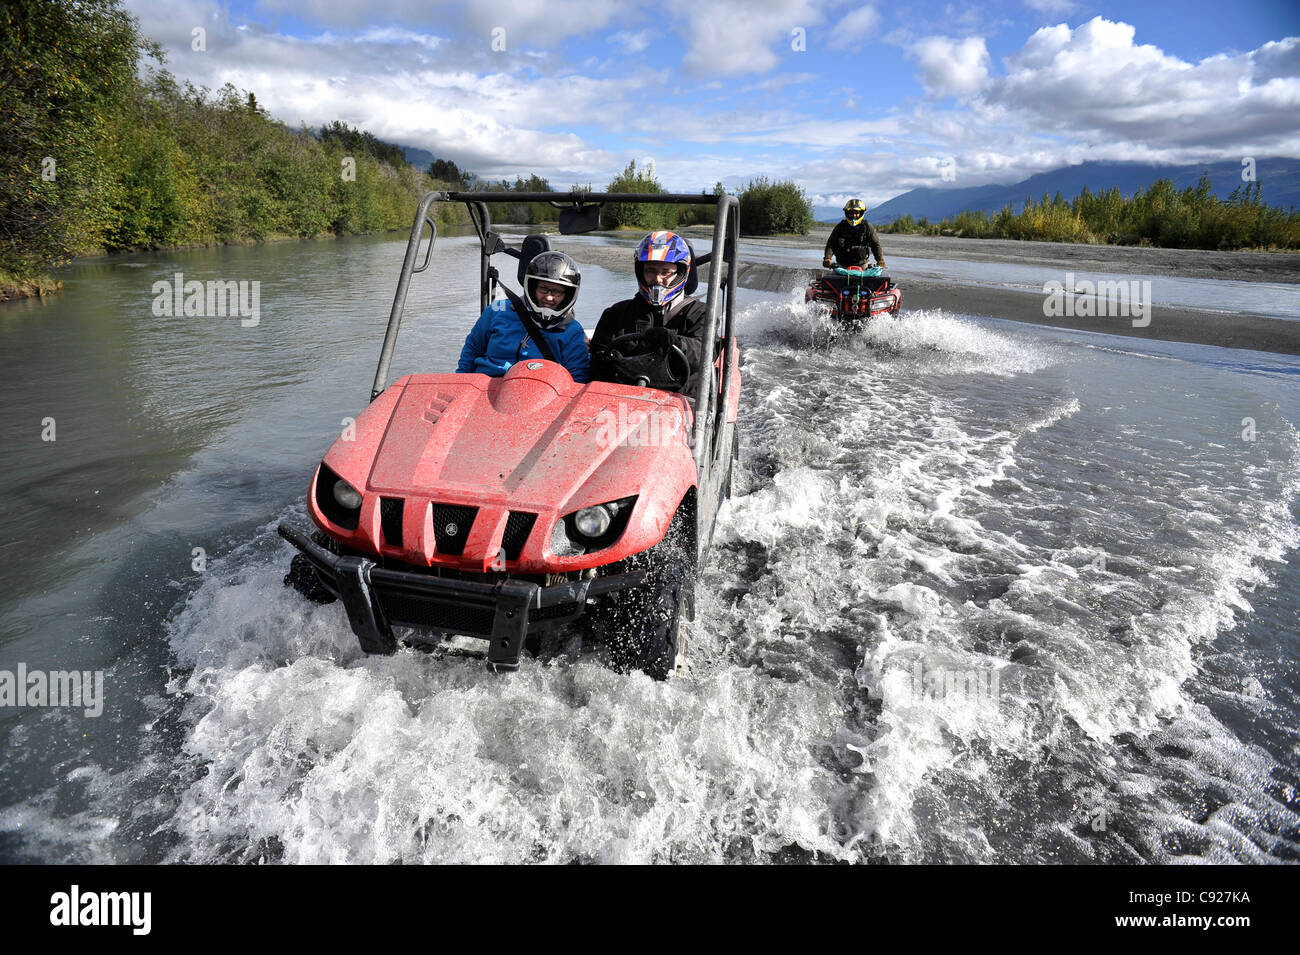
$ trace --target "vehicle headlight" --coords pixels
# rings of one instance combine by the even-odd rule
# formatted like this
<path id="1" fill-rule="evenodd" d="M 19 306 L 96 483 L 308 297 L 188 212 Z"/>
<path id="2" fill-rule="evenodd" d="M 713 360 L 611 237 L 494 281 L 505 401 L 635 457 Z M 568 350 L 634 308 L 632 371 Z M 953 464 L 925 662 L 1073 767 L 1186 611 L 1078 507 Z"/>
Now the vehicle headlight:
<path id="1" fill-rule="evenodd" d="M 627 525 L 637 498 L 633 496 L 582 508 L 566 515 L 556 523 L 551 542 L 552 553 L 559 557 L 587 553 L 610 546 L 620 537 Z"/>
<path id="2" fill-rule="evenodd" d="M 612 518 L 611 511 L 607 505 L 597 505 L 592 507 L 582 508 L 574 514 L 574 526 L 580 535 L 589 539 L 597 539 L 604 535 L 609 528 Z"/>
<path id="3" fill-rule="evenodd" d="M 358 510 L 362 503 L 362 495 L 353 487 L 340 478 L 333 487 L 333 497 L 338 504 L 348 510 Z"/>

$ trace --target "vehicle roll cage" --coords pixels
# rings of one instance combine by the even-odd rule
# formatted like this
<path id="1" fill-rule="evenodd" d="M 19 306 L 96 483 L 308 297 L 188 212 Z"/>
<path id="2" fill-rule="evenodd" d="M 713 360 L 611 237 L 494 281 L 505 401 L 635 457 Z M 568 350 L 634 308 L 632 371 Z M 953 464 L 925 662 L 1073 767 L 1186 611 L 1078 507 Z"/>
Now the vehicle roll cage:
<path id="1" fill-rule="evenodd" d="M 700 369 L 710 368 L 715 360 L 715 341 L 724 340 L 720 378 L 701 373 L 691 442 L 697 467 L 703 471 L 723 427 L 732 387 L 733 350 L 728 346 L 735 336 L 734 307 L 737 276 L 736 259 L 739 234 L 738 199 L 732 195 L 600 193 L 590 192 L 430 192 L 424 196 L 416 212 L 392 307 L 370 398 L 373 402 L 385 389 L 411 277 L 429 268 L 438 228 L 429 214 L 435 202 L 464 202 L 480 242 L 480 312 L 492 302 L 500 275 L 490 261 L 493 254 L 504 253 L 522 261 L 528 249 L 508 246 L 499 234 L 492 232 L 488 202 L 515 203 L 546 202 L 561 210 L 559 226 L 561 234 L 577 234 L 598 229 L 600 209 L 605 202 L 689 205 L 716 205 L 712 250 L 695 258 L 694 266 L 710 264 L 707 293 L 707 317 L 703 336 Z M 416 265 L 427 226 L 431 233 L 420 265 Z M 711 266 L 720 249 L 725 270 Z M 718 321 L 720 304 L 723 317 L 720 333 Z"/>

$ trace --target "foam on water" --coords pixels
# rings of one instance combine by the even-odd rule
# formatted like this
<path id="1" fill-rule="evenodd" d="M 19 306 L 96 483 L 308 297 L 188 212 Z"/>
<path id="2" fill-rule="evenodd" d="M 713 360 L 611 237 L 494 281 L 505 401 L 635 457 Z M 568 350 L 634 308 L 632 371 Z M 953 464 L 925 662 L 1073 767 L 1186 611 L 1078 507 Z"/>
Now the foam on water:
<path id="1" fill-rule="evenodd" d="M 1257 469 L 1227 459 L 1202 464 L 1203 447 L 1139 429 L 1131 442 L 1100 434 L 1094 410 L 1079 423 L 1081 388 L 1064 379 L 1052 396 L 1025 379 L 1024 401 L 1001 399 L 992 429 L 984 384 L 965 377 L 957 389 L 936 388 L 933 373 L 955 371 L 948 355 L 965 355 L 967 373 L 1003 375 L 1050 368 L 1053 354 L 939 315 L 905 315 L 815 359 L 779 348 L 747 353 L 747 383 L 765 397 L 758 414 L 747 416 L 742 432 L 754 438 L 744 459 L 761 478 L 723 512 L 721 541 L 744 554 L 745 595 L 733 606 L 733 625 L 742 630 L 765 604 L 764 633 L 784 635 L 803 628 L 809 641 L 857 642 L 862 654 L 856 677 L 867 698 L 860 727 L 849 718 L 839 737 L 862 780 L 841 793 L 838 830 L 870 852 L 905 858 L 1008 858 L 1008 841 L 990 837 L 1023 811 L 989 796 L 1025 772 L 1043 773 L 1071 804 L 1038 806 L 1041 838 L 1022 840 L 1023 858 L 1097 858 L 1096 848 L 1079 842 L 1070 809 L 1091 791 L 1084 769 L 1126 735 L 1215 733 L 1220 762 L 1235 766 L 1233 804 L 1295 817 L 1263 796 L 1258 778 L 1259 754 L 1236 742 L 1186 695 L 1202 648 L 1249 607 L 1243 594 L 1267 580 L 1267 567 L 1299 541 L 1287 494 L 1267 480 L 1282 469 L 1294 475 L 1295 430 L 1277 418 L 1291 457 Z M 1160 858 L 1164 850 L 1153 796 L 1133 817 L 1115 858 Z M 1102 511 L 1069 460 L 1082 453 L 1102 460 L 1096 471 L 1154 468 L 1147 481 L 1108 486 Z M 999 696 L 935 694 L 918 675 L 923 669 L 977 681 L 998 674 Z M 1151 766 L 1135 766 L 1123 784 L 1135 792 L 1150 783 Z M 947 349 L 929 367 L 917 364 L 916 347 Z M 865 351 L 878 360 L 856 372 L 839 364 Z M 921 367 L 931 372 L 929 389 L 916 388 L 910 379 Z M 1156 553 L 1141 524 L 1160 521 Z M 1205 854 L 1251 855 L 1238 849 L 1215 843 Z M 1168 567 L 1159 557 L 1175 548 L 1179 562 Z"/>
<path id="2" fill-rule="evenodd" d="M 715 861 L 769 856 L 795 844 L 836 856 L 841 849 L 820 830 L 825 796 L 809 743 L 833 732 L 833 707 L 819 686 L 771 683 L 744 668 L 699 666 L 693 675 L 666 683 L 613 674 L 597 656 L 569 647 L 504 679 L 486 673 L 481 660 L 404 651 L 391 658 L 362 657 L 336 606 L 313 607 L 280 587 L 287 551 L 268 563 L 252 561 L 217 568 L 173 623 L 173 644 L 187 673 L 176 686 L 189 696 L 194 725 L 184 748 L 203 771 L 180 795 L 172 823 L 180 838 L 172 856 L 177 860 L 323 862 Z"/>

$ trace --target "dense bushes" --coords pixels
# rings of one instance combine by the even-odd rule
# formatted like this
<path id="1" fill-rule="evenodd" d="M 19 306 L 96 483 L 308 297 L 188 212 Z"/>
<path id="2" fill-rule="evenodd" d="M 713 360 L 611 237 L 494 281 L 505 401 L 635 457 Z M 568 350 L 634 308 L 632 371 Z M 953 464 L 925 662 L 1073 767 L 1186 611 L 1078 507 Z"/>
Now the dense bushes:
<path id="1" fill-rule="evenodd" d="M 1260 182 L 1238 186 L 1225 200 L 1213 195 L 1209 178 L 1204 176 L 1197 185 L 1178 192 L 1170 180 L 1162 179 L 1126 198 L 1116 187 L 1093 194 L 1086 186 L 1073 201 L 1066 201 L 1059 193 L 1051 199 L 1045 193 L 1040 203 L 1028 198 L 1019 214 L 1009 204 L 993 216 L 983 211 L 960 213 L 937 224 L 903 215 L 888 227 L 887 232 L 929 234 L 956 233 L 966 237 L 991 237 L 1053 241 L 1151 245 L 1164 247 L 1227 250 L 1246 248 L 1300 249 L 1300 213 L 1285 211 L 1262 203 Z"/>
<path id="2" fill-rule="evenodd" d="M 101 233 L 101 243 L 109 249 L 257 240 L 278 236 L 365 233 L 406 227 L 420 197 L 433 183 L 401 159 L 393 166 L 394 149 L 366 134 L 334 122 L 317 138 L 305 129 L 291 130 L 271 119 L 250 94 L 242 96 L 230 84 L 213 94 L 188 84 L 180 88 L 169 74 L 161 71 L 140 85 L 121 116 L 120 132 L 107 159 L 114 173 L 108 187 L 112 216 Z"/>
<path id="3" fill-rule="evenodd" d="M 0 11 L 0 106 L 4 143 L 0 153 L 0 271 L 21 276 L 33 274 L 50 262 L 64 259 L 97 239 L 110 206 L 104 193 L 109 174 L 103 159 L 117 131 L 119 110 L 133 89 L 137 57 L 141 42 L 133 19 L 113 0 L 86 0 L 76 6 L 44 0 L 9 0 Z"/>
<path id="4" fill-rule="evenodd" d="M 649 231 L 674 228 L 678 225 L 677 208 L 667 204 L 633 203 L 621 203 L 611 202 L 604 205 L 601 221 L 604 229 L 635 229 L 639 231 Z M 610 182 L 606 191 L 613 193 L 660 194 L 666 192 L 655 176 L 653 165 L 638 171 L 635 160 L 631 160 L 623 171 Z"/>
<path id="5" fill-rule="evenodd" d="M 533 203 L 488 203 L 489 214 L 493 223 L 529 224 L 553 223 L 558 221 L 559 210 L 547 202 Z M 480 191 L 547 192 L 554 192 L 547 179 L 534 174 L 525 179 L 517 177 L 513 185 L 506 180 L 495 183 L 480 180 L 475 182 L 473 188 Z"/>
<path id="6" fill-rule="evenodd" d="M 739 195 L 741 227 L 748 235 L 807 234 L 813 222 L 812 207 L 803 190 L 791 181 L 771 182 L 764 177 L 749 182 L 745 190 Z"/>
<path id="7" fill-rule="evenodd" d="M 738 197 L 741 228 L 748 235 L 807 234 L 813 221 L 812 207 L 802 189 L 790 181 L 771 182 L 764 177 L 750 182 Z M 625 228 L 647 231 L 678 228 L 690 225 L 712 225 L 716 217 L 716 197 L 725 194 L 719 181 L 711 193 L 700 190 L 705 203 L 699 206 L 675 206 L 644 203 L 606 203 L 602 216 L 602 227 L 609 229 Z M 635 161 L 630 161 L 622 173 L 609 183 L 606 191 L 616 193 L 661 194 L 665 191 L 655 176 L 653 168 L 637 170 Z"/>

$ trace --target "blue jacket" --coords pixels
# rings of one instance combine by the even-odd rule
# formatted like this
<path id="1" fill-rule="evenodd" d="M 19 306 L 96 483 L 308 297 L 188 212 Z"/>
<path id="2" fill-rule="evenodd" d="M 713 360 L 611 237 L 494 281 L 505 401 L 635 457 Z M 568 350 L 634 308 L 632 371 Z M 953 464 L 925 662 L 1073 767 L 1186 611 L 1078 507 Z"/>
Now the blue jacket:
<path id="1" fill-rule="evenodd" d="M 516 361 L 545 358 L 528 336 L 522 322 L 508 301 L 500 299 L 483 311 L 466 338 L 456 371 L 462 373 L 481 373 L 495 377 L 502 376 Z M 571 318 L 557 328 L 542 330 L 547 342 L 559 363 L 565 367 L 577 383 L 589 382 L 589 355 L 585 333 L 577 321 Z"/>

